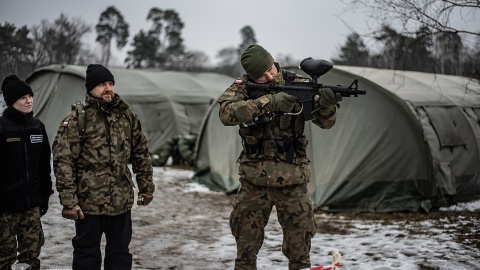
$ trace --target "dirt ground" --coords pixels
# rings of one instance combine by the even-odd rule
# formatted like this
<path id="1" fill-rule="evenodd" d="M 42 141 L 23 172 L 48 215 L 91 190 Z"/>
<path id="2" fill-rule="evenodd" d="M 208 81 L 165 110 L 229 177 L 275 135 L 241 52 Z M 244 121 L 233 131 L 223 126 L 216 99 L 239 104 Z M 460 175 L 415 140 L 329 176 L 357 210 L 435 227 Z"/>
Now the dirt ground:
<path id="1" fill-rule="evenodd" d="M 391 214 L 387 215 L 371 214 L 335 214 L 317 213 L 318 232 L 312 243 L 311 257 L 314 265 L 325 265 L 331 263 L 329 252 L 333 249 L 339 249 L 342 253 L 342 270 L 353 269 L 480 269 L 480 212 L 465 214 L 448 212 L 427 215 L 411 214 Z M 189 179 L 192 175 L 191 171 L 155 168 L 156 193 L 153 202 L 147 207 L 134 206 L 132 211 L 133 229 L 133 237 L 130 248 L 134 258 L 134 269 L 233 269 L 236 247 L 228 226 L 228 220 L 231 209 L 230 203 L 234 195 L 227 195 L 217 192 L 210 192 L 191 184 Z M 71 239 L 74 234 L 74 225 L 72 221 L 63 219 L 56 191 L 51 199 L 49 212 L 42 218 L 46 239 L 46 243 L 41 253 L 42 269 L 71 269 L 72 252 Z M 281 252 L 282 232 L 273 212 L 267 228 L 266 239 L 258 257 L 258 269 L 287 269 L 288 262 Z"/>
<path id="2" fill-rule="evenodd" d="M 193 174 L 189 171 L 181 172 L 163 169 L 159 172 L 160 182 L 156 182 L 156 190 L 153 201 L 149 206 L 143 207 L 135 205 L 132 210 L 133 238 L 129 247 L 134 259 L 134 269 L 228 269 L 232 265 L 235 254 L 234 240 L 232 238 L 230 250 L 234 253 L 225 259 L 220 253 L 218 258 L 210 257 L 209 245 L 217 241 L 219 237 L 224 237 L 228 229 L 228 217 L 230 209 L 230 201 L 233 197 L 218 193 L 189 191 L 189 177 Z M 61 208 L 58 198 L 58 192 L 51 196 L 49 212 L 42 219 L 46 239 L 46 243 L 42 250 L 42 269 L 66 269 L 71 268 L 72 251 L 71 239 L 74 235 L 74 222 L 61 218 Z M 191 254 L 184 249 L 191 249 Z"/>

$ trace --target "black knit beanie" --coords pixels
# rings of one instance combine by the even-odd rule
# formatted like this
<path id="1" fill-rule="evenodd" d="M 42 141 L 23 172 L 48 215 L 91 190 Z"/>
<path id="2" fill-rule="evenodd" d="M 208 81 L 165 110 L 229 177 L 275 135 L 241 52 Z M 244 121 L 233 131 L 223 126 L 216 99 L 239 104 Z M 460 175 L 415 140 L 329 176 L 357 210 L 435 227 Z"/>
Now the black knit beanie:
<path id="1" fill-rule="evenodd" d="M 262 46 L 254 44 L 249 46 L 241 55 L 241 64 L 244 69 L 249 76 L 253 79 L 257 79 L 264 75 L 265 72 L 272 66 L 274 62 L 273 58 L 268 51 L 265 50 Z"/>
<path id="2" fill-rule="evenodd" d="M 113 75 L 109 70 L 109 69 L 100 64 L 90 64 L 87 68 L 86 73 L 85 86 L 88 93 L 90 91 L 94 88 L 99 84 L 108 81 L 112 81 L 114 85 L 115 83 L 114 77 Z"/>
<path id="3" fill-rule="evenodd" d="M 24 96 L 29 94 L 33 96 L 33 92 L 31 87 L 24 81 L 19 79 L 16 75 L 8 75 L 3 81 L 1 88 L 3 92 L 3 96 L 6 104 L 9 107 L 14 103 L 20 98 Z"/>

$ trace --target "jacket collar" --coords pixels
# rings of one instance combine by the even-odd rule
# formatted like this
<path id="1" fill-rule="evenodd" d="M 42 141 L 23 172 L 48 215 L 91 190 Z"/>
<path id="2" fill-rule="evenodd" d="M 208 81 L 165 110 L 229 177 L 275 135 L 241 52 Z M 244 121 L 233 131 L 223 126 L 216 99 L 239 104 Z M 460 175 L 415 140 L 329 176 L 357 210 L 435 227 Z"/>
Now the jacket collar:
<path id="1" fill-rule="evenodd" d="M 85 96 L 85 107 L 91 107 L 102 110 L 103 111 L 108 114 L 112 113 L 113 111 L 117 111 L 122 112 L 126 111 L 129 107 L 121 98 L 117 93 L 115 93 L 112 102 L 105 102 L 104 100 L 93 97 L 91 94 L 87 93 Z"/>
<path id="2" fill-rule="evenodd" d="M 29 113 L 25 114 L 17 110 L 11 106 L 4 110 L 3 115 L 7 118 L 15 122 L 20 123 L 25 123 L 28 119 L 33 117 L 33 111 Z"/>

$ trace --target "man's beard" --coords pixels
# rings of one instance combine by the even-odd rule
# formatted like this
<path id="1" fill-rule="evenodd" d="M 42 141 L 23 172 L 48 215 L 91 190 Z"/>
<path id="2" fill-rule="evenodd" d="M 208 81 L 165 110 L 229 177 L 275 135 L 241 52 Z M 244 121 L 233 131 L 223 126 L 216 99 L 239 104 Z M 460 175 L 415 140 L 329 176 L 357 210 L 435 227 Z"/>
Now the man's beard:
<path id="1" fill-rule="evenodd" d="M 108 102 L 108 103 L 113 101 L 113 92 L 111 91 L 104 91 L 101 96 L 104 101 Z"/>

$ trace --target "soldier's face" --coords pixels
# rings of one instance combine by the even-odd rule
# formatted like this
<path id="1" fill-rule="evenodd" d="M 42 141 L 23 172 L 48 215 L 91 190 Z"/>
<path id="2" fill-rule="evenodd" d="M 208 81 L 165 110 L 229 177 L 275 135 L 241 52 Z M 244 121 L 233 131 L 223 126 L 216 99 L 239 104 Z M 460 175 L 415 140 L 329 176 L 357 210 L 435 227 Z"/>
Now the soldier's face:
<path id="1" fill-rule="evenodd" d="M 273 63 L 272 66 L 259 78 L 255 79 L 255 82 L 260 83 L 266 83 L 270 82 L 276 77 L 278 72 L 276 67 Z"/>
<path id="2" fill-rule="evenodd" d="M 101 99 L 107 102 L 111 102 L 113 100 L 114 94 L 114 86 L 113 82 L 109 81 L 108 81 L 101 83 L 94 87 L 91 91 L 92 96 L 97 97 L 95 98 Z"/>
<path id="3" fill-rule="evenodd" d="M 12 105 L 16 110 L 21 112 L 25 114 L 32 112 L 33 100 L 33 96 L 29 94 L 27 95 L 25 95 L 16 100 Z"/>

